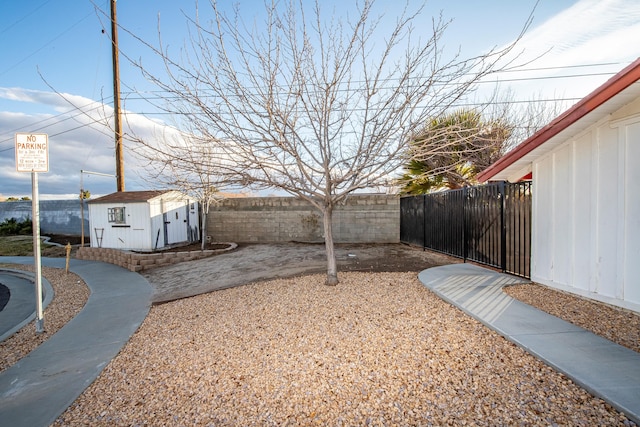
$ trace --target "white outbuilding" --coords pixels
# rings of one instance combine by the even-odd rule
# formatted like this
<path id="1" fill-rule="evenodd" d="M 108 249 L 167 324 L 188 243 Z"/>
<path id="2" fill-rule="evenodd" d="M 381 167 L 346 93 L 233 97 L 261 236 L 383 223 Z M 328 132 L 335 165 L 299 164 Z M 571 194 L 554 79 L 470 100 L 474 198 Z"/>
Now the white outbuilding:
<path id="1" fill-rule="evenodd" d="M 640 58 L 635 61 L 480 174 L 478 178 L 483 181 L 494 180 L 517 181 L 524 177 L 532 179 L 532 210 L 531 277 L 532 281 L 608 303 L 640 312 Z"/>
<path id="2" fill-rule="evenodd" d="M 198 202 L 179 192 L 171 190 L 156 190 L 152 191 L 139 191 L 117 192 L 88 201 L 91 247 L 111 248 L 140 251 L 152 251 L 199 240 Z"/>

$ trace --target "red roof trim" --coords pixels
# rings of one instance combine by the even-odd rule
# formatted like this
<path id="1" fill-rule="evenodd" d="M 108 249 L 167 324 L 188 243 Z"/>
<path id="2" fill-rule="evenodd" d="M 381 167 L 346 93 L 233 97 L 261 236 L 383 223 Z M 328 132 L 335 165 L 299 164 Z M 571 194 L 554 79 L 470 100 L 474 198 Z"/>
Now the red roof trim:
<path id="1" fill-rule="evenodd" d="M 606 82 L 537 132 L 483 171 L 476 178 L 481 182 L 487 181 L 530 152 L 573 124 L 640 79 L 640 57 L 638 59 L 626 67 Z"/>

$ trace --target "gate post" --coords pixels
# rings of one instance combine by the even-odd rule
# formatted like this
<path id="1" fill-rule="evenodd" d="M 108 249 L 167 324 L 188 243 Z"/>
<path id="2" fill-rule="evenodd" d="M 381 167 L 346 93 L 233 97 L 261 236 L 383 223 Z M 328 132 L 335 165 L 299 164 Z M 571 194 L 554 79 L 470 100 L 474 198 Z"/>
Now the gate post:
<path id="1" fill-rule="evenodd" d="M 466 224 L 466 210 L 468 195 L 468 187 L 464 185 L 463 190 L 462 211 L 462 228 L 463 250 L 463 262 L 466 263 L 468 252 L 468 246 Z"/>
<path id="2" fill-rule="evenodd" d="M 426 241 L 427 231 L 426 216 L 427 218 L 426 212 L 426 208 L 427 202 L 426 200 L 427 196 L 423 194 L 421 197 L 422 197 L 423 208 L 422 213 L 423 237 L 422 235 L 423 243 L 423 251 L 426 251 L 426 246 L 427 248 Z"/>
<path id="3" fill-rule="evenodd" d="M 505 181 L 501 181 L 498 188 L 499 188 L 500 208 L 501 234 L 501 266 L 502 272 L 506 272 L 506 232 L 505 209 L 505 201 L 506 197 L 505 192 Z"/>

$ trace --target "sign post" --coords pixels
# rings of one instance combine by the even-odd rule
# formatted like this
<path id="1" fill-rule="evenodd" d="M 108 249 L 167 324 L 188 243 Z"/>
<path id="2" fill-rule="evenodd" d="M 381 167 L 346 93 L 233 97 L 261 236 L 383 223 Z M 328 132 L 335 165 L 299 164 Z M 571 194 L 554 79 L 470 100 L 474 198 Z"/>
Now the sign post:
<path id="1" fill-rule="evenodd" d="M 36 278 L 36 333 L 41 334 L 44 330 L 44 322 L 42 302 L 42 281 L 41 258 L 39 209 L 38 172 L 48 172 L 49 168 L 48 149 L 48 134 L 35 134 L 17 133 L 15 136 L 15 146 L 16 168 L 17 172 L 31 172 L 32 180 L 32 218 L 33 238 L 34 266 Z"/>

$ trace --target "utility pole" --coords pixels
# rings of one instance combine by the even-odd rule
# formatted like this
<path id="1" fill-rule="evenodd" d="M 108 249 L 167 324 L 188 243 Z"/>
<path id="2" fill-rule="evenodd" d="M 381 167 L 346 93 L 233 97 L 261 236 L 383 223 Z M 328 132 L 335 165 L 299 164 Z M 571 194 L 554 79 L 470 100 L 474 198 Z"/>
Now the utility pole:
<path id="1" fill-rule="evenodd" d="M 121 113 L 120 96 L 120 85 L 118 49 L 116 6 L 116 0 L 111 0 L 111 21 L 112 43 L 113 81 L 114 95 L 114 114 L 115 136 L 116 175 L 117 187 L 117 191 L 121 192 L 125 191 L 124 174 L 124 163 L 122 133 Z"/>

